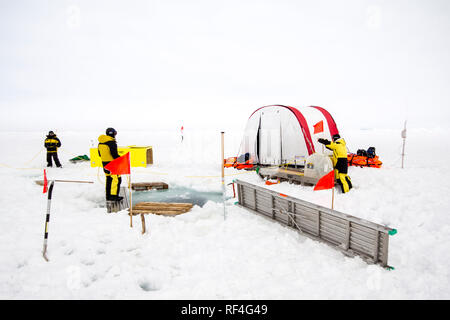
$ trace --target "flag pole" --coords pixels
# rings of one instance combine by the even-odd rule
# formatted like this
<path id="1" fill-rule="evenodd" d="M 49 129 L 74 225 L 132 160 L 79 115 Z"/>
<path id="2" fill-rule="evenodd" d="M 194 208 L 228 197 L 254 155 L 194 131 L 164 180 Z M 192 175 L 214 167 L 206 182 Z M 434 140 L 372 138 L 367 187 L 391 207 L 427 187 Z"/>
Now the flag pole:
<path id="1" fill-rule="evenodd" d="M 131 178 L 131 153 L 129 153 L 130 161 L 129 166 L 130 164 L 130 168 L 129 181 L 128 179 L 129 184 L 128 188 L 129 188 L 130 208 L 129 212 L 130 214 L 130 225 L 131 229 L 133 227 L 133 223 L 132 219 L 133 215 L 132 208 L 133 208 L 132 199 Z"/>
<path id="2" fill-rule="evenodd" d="M 224 174 L 224 132 L 221 132 L 221 170 L 222 188 L 223 205 L 224 209 L 224 220 L 226 220 L 226 209 L 225 205 L 226 197 L 225 183 Z"/>
<path id="3" fill-rule="evenodd" d="M 331 209 L 333 209 L 334 205 L 334 195 L 335 181 L 334 174 L 335 174 L 334 170 L 333 170 L 328 173 L 324 175 L 319 179 L 314 188 L 313 191 L 327 189 L 332 189 L 332 194 Z"/>
<path id="4" fill-rule="evenodd" d="M 401 167 L 403 170 L 404 166 L 404 158 L 405 152 L 404 154 L 405 149 L 406 133 L 406 120 L 404 124 L 404 129 L 402 130 L 401 135 L 403 140 L 402 153 L 402 162 Z"/>
<path id="5" fill-rule="evenodd" d="M 332 201 L 331 208 L 333 211 L 334 207 L 334 200 L 335 184 L 335 174 L 336 174 L 334 170 L 333 169 L 334 174 L 333 175 L 333 181 L 332 185 L 333 183 L 332 192 Z"/>
<path id="6" fill-rule="evenodd" d="M 331 209 L 335 208 L 334 207 L 334 189 L 335 189 L 333 186 L 332 191 L 332 200 Z"/>

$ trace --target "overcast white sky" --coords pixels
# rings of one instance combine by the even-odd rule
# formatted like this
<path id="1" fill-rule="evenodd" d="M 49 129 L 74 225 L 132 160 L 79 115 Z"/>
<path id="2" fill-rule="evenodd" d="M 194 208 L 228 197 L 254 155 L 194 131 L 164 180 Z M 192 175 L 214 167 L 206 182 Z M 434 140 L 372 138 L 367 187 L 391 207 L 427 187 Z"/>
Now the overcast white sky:
<path id="1" fill-rule="evenodd" d="M 396 0 L 290 1 L 284 0 L 262 1 L 229 0 L 215 1 L 112 1 L 86 0 L 46 1 L 0 0 L 0 130 L 103 130 L 109 125 L 119 129 L 215 127 L 219 130 L 234 127 L 243 129 L 251 112 L 262 105 L 281 104 L 296 106 L 318 105 L 330 110 L 340 128 L 401 127 L 406 117 L 411 127 L 450 127 L 450 0 Z"/>

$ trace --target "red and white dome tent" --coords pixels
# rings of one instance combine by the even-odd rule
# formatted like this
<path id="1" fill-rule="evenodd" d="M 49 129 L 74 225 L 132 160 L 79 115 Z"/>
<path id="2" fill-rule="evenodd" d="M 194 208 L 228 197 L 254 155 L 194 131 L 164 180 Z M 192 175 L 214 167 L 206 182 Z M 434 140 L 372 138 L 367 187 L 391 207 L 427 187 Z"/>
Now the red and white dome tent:
<path id="1" fill-rule="evenodd" d="M 333 135 L 339 133 L 335 121 L 329 112 L 325 109 L 321 107 L 315 106 L 296 108 L 290 106 L 278 105 L 268 105 L 255 110 L 248 120 L 238 155 L 238 162 L 242 164 L 243 160 L 248 160 L 250 164 L 269 165 L 304 165 L 306 158 L 316 152 L 330 154 L 328 149 L 323 150 L 323 146 L 317 142 L 318 137 L 330 140 Z M 314 135 L 314 125 L 320 124 L 321 121 L 323 126 L 323 131 Z"/>

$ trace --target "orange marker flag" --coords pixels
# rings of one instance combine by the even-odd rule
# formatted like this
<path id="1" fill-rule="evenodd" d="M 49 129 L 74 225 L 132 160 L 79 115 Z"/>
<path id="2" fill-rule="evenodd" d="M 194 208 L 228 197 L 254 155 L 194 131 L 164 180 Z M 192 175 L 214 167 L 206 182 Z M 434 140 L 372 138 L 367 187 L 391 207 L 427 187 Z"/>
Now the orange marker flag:
<path id="1" fill-rule="evenodd" d="M 110 171 L 112 175 L 130 174 L 130 154 L 128 151 L 128 153 L 114 160 L 109 163 L 104 167 L 105 169 Z"/>
<path id="2" fill-rule="evenodd" d="M 43 193 L 46 193 L 48 189 L 47 190 L 48 182 L 46 174 L 46 170 L 44 168 L 44 180 Z"/>
<path id="3" fill-rule="evenodd" d="M 268 185 L 279 184 L 280 182 L 279 181 L 273 182 L 268 180 L 264 182 L 266 183 L 264 184 Z"/>
<path id="4" fill-rule="evenodd" d="M 320 121 L 313 126 L 314 128 L 314 134 L 316 134 L 324 131 L 323 126 L 323 120 Z"/>
<path id="5" fill-rule="evenodd" d="M 320 178 L 313 190 L 315 191 L 320 190 L 322 190 L 334 188 L 334 169 L 327 174 Z"/>

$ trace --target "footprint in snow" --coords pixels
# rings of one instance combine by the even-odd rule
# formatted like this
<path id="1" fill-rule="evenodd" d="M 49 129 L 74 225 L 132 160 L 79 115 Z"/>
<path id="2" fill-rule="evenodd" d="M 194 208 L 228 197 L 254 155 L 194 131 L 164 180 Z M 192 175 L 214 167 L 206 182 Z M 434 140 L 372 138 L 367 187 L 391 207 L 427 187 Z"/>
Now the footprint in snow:
<path id="1" fill-rule="evenodd" d="M 155 284 L 150 282 L 146 280 L 143 280 L 139 282 L 139 287 L 143 290 L 147 292 L 152 291 L 156 291 L 161 290 Z"/>
<path id="2" fill-rule="evenodd" d="M 95 261 L 91 259 L 83 259 L 85 260 L 81 260 L 81 263 L 87 266 L 91 266 L 95 264 Z"/>
<path id="3" fill-rule="evenodd" d="M 102 239 L 101 238 L 100 243 L 104 244 L 108 244 L 112 242 L 110 239 Z"/>
<path id="4" fill-rule="evenodd" d="M 70 248 L 65 251 L 65 255 L 72 255 L 75 251 L 76 250 Z"/>
<path id="5" fill-rule="evenodd" d="M 95 282 L 100 278 L 99 275 L 95 274 L 91 276 L 90 279 L 92 283 Z"/>

